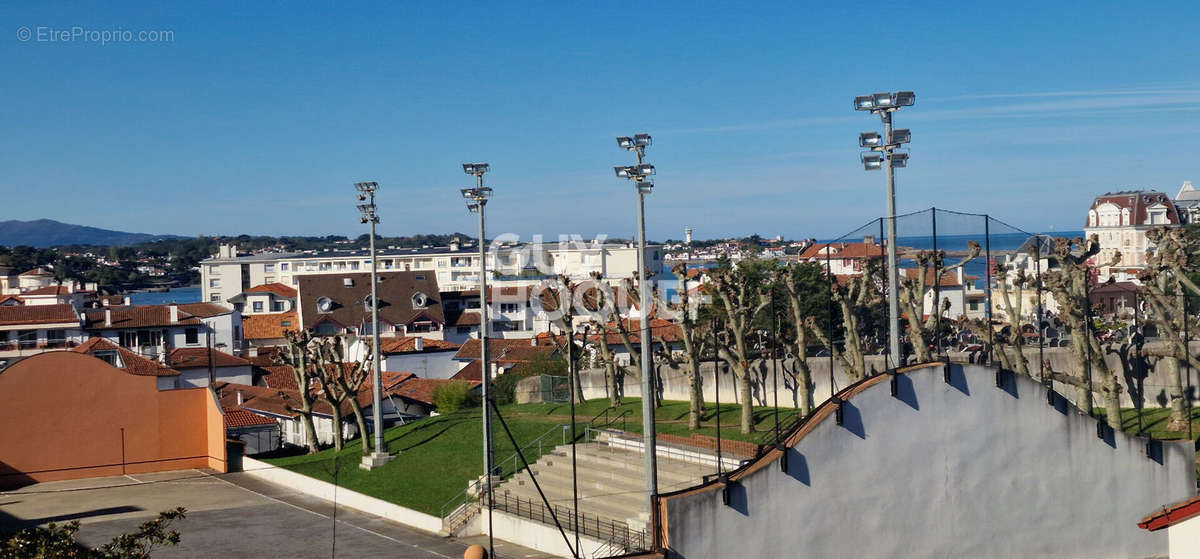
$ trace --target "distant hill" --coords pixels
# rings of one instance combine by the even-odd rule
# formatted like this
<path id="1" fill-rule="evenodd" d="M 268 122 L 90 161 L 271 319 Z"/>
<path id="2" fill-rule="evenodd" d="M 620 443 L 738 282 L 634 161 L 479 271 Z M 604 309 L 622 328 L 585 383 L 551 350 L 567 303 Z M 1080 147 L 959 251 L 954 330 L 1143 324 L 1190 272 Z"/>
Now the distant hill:
<path id="1" fill-rule="evenodd" d="M 116 245 L 121 246 L 163 239 L 184 238 L 176 235 L 156 235 L 115 231 L 80 225 L 69 224 L 47 219 L 30 221 L 20 221 L 16 220 L 0 221 L 0 245 L 9 246 L 27 245 L 39 248 L 68 245 L 98 245 L 103 246 Z"/>

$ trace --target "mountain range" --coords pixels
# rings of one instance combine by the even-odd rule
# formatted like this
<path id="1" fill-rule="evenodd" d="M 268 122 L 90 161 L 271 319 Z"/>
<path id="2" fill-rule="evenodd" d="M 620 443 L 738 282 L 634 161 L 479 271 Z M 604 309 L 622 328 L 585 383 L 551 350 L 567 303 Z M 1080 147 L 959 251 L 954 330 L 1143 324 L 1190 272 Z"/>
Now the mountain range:
<path id="1" fill-rule="evenodd" d="M 40 248 L 68 245 L 93 245 L 104 246 L 115 245 L 122 246 L 164 239 L 186 238 L 175 235 L 157 235 L 142 233 L 134 233 L 102 229 L 94 227 L 64 223 L 48 219 L 40 219 L 31 221 L 22 221 L 16 220 L 0 221 L 0 244 L 8 247 L 24 245 Z"/>

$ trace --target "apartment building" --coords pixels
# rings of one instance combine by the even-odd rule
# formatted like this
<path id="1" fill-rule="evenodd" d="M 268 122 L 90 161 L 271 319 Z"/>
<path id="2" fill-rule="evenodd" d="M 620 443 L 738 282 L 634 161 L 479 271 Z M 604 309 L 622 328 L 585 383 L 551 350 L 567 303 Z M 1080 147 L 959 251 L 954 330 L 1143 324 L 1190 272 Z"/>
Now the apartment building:
<path id="1" fill-rule="evenodd" d="M 1146 236 L 1147 231 L 1155 227 L 1181 225 L 1180 214 L 1175 202 L 1163 193 L 1149 190 L 1130 190 L 1109 193 L 1096 197 L 1089 209 L 1086 220 L 1085 234 L 1089 239 L 1093 234 L 1099 238 L 1100 252 L 1091 260 L 1099 269 L 1098 282 L 1104 282 L 1113 276 L 1118 281 L 1135 281 L 1147 265 L 1147 252 L 1152 246 Z M 1108 265 L 1118 251 L 1122 256 L 1115 265 Z"/>
<path id="2" fill-rule="evenodd" d="M 239 254 L 235 245 L 222 245 L 217 255 L 200 262 L 203 301 L 223 303 L 250 290 L 254 286 L 275 283 L 297 288 L 301 276 L 315 274 L 365 272 L 372 268 L 369 253 L 362 251 L 329 251 L 305 253 L 267 252 L 256 254 Z M 530 285 L 548 277 L 563 274 L 579 280 L 595 273 L 612 280 L 634 277 L 637 272 L 637 247 L 629 244 L 572 242 L 568 243 L 513 243 L 491 251 L 486 258 L 491 281 L 499 285 Z M 378 251 L 378 270 L 383 271 L 422 271 L 434 273 L 438 284 L 444 291 L 462 291 L 478 288 L 479 255 L 474 247 L 453 245 L 415 249 L 386 249 Z M 648 275 L 653 278 L 663 273 L 663 248 L 659 245 L 650 245 L 645 248 L 644 258 Z"/>

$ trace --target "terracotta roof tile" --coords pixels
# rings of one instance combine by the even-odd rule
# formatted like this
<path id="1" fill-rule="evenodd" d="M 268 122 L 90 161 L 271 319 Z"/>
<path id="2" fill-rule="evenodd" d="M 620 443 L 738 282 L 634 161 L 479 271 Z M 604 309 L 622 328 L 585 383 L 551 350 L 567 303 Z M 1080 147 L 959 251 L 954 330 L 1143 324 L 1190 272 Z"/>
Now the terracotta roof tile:
<path id="1" fill-rule="evenodd" d="M 1138 522 L 1139 527 L 1152 531 L 1156 531 L 1173 525 L 1196 516 L 1200 514 L 1200 495 L 1178 502 L 1164 506 L 1159 510 L 1148 515 Z"/>
<path id="2" fill-rule="evenodd" d="M 416 343 L 417 337 L 409 337 L 382 338 L 380 342 L 380 347 L 381 353 L 389 355 L 398 354 L 422 352 L 429 352 L 455 350 L 460 349 L 460 345 L 448 341 L 422 338 L 422 342 L 423 348 L 420 350 L 416 349 Z"/>
<path id="3" fill-rule="evenodd" d="M 224 424 L 225 428 L 251 427 L 278 425 L 275 419 L 265 416 L 240 408 L 223 408 L 224 420 Z"/>
<path id="4" fill-rule="evenodd" d="M 293 390 L 297 390 L 297 384 L 295 379 L 295 375 L 291 367 L 286 365 L 274 365 L 270 366 L 263 366 L 259 368 L 265 373 L 262 377 L 268 388 Z"/>
<path id="5" fill-rule="evenodd" d="M 69 287 L 52 285 L 28 291 L 22 292 L 21 295 L 26 296 L 55 295 L 68 295 L 72 293 Z"/>
<path id="6" fill-rule="evenodd" d="M 283 339 L 285 331 L 299 331 L 299 325 L 298 314 L 294 311 L 289 312 L 265 314 L 243 315 L 242 320 L 243 338 L 249 340 Z"/>
<path id="7" fill-rule="evenodd" d="M 873 243 L 869 245 L 863 242 L 853 243 L 818 243 L 805 248 L 797 258 L 804 260 L 826 258 L 827 247 L 829 247 L 828 257 L 833 259 L 846 258 L 857 258 L 882 257 L 886 248 L 886 244 Z"/>
<path id="8" fill-rule="evenodd" d="M 55 305 L 20 305 L 14 306 L 10 305 L 0 306 L 0 325 L 44 324 L 63 323 L 79 323 L 79 318 L 70 304 L 57 304 Z"/>
<path id="9" fill-rule="evenodd" d="M 272 283 L 264 284 L 253 287 L 246 291 L 246 293 L 272 293 L 289 298 L 295 298 L 297 295 L 297 290 L 287 285 L 275 282 L 277 283 Z"/>
<path id="10" fill-rule="evenodd" d="M 434 405 L 434 393 L 437 388 L 453 382 L 460 382 L 459 380 L 453 379 L 437 379 L 417 378 L 413 377 L 405 381 L 391 392 L 397 396 L 430 405 Z M 479 386 L 482 382 L 474 381 L 468 381 L 471 387 Z"/>
<path id="11" fill-rule="evenodd" d="M 103 338 L 92 338 L 70 351 L 94 356 L 97 351 L 116 351 L 121 357 L 122 370 L 128 373 L 140 376 L 175 376 L 180 375 L 179 371 L 165 366 L 157 361 L 140 356 Z"/>
<path id="12" fill-rule="evenodd" d="M 178 304 L 178 322 L 172 323 L 170 319 L 170 305 L 155 305 L 112 307 L 86 311 L 85 329 L 136 328 L 162 326 L 187 325 L 201 325 L 201 319 L 233 312 L 222 306 L 209 303 Z M 106 312 L 111 313 L 112 325 L 107 327 L 105 321 Z"/>
<path id="13" fill-rule="evenodd" d="M 450 378 L 455 380 L 482 381 L 482 369 L 480 359 L 476 359 L 469 363 Z"/>
<path id="14" fill-rule="evenodd" d="M 535 340 L 539 346 L 553 348 L 553 342 L 544 338 L 509 339 L 489 338 L 489 354 L 493 360 L 504 350 L 510 348 L 533 348 Z M 454 359 L 462 360 L 479 358 L 481 348 L 479 339 L 471 338 L 466 341 L 455 355 Z"/>
<path id="15" fill-rule="evenodd" d="M 174 368 L 208 368 L 210 351 L 208 348 L 176 348 L 169 353 L 169 361 Z M 211 352 L 213 367 L 239 367 L 252 365 L 249 361 L 241 358 L 212 348 Z"/>

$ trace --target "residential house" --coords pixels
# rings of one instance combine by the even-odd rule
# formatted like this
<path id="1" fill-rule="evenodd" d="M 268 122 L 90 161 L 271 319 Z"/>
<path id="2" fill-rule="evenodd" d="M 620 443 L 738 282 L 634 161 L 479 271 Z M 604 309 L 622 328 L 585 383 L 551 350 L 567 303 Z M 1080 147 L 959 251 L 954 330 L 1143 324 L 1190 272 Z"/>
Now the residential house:
<path id="1" fill-rule="evenodd" d="M 372 325 L 370 273 L 320 274 L 299 276 L 300 321 L 303 327 L 322 335 L 343 334 L 361 336 L 370 335 Z M 416 336 L 442 340 L 445 323 L 436 276 L 427 272 L 388 272 L 379 274 L 376 290 L 379 298 L 378 314 L 381 336 Z"/>
<path id="2" fill-rule="evenodd" d="M 51 350 L 68 348 L 82 342 L 86 337 L 83 330 L 80 317 L 69 303 L 55 305 L 0 305 L 0 357 L 6 358 L 27 356 Z"/>
<path id="3" fill-rule="evenodd" d="M 797 257 L 797 261 L 818 263 L 823 267 L 828 266 L 830 274 L 837 276 L 858 275 L 862 274 L 867 262 L 872 259 L 882 259 L 886 254 L 886 243 L 878 243 L 873 236 L 866 236 L 862 242 L 815 243 L 805 248 Z"/>
<path id="4" fill-rule="evenodd" d="M 489 338 L 488 343 L 491 378 L 495 378 L 521 364 L 530 362 L 536 355 L 551 356 L 557 349 L 552 340 L 545 337 L 536 337 L 528 339 L 499 339 Z M 450 378 L 454 380 L 483 380 L 479 361 L 482 344 L 477 338 L 466 341 L 455 354 L 453 359 L 463 364 L 462 368 Z"/>
<path id="5" fill-rule="evenodd" d="M 51 286 L 56 283 L 54 273 L 44 268 L 39 267 L 20 273 L 18 277 L 18 288 L 21 293 Z"/>
<path id="6" fill-rule="evenodd" d="M 410 372 L 422 378 L 437 379 L 448 379 L 460 370 L 462 364 L 454 359 L 461 345 L 441 340 L 429 339 L 414 336 L 392 338 L 380 338 L 381 370 L 395 372 Z M 361 342 L 366 340 L 361 337 L 356 345 L 355 358 L 364 358 L 366 353 L 370 351 L 370 344 Z"/>
<path id="7" fill-rule="evenodd" d="M 181 373 L 177 381 L 177 387 L 206 386 L 212 381 L 239 384 L 252 384 L 254 380 L 251 361 L 214 349 L 202 347 L 190 347 L 188 348 L 176 348 L 170 351 L 166 360 L 167 364 Z"/>
<path id="8" fill-rule="evenodd" d="M 152 377 L 156 378 L 156 389 L 161 390 L 170 390 L 184 387 L 179 380 L 181 372 L 165 364 L 165 359 L 152 359 L 144 357 L 128 349 L 119 346 L 104 338 L 92 338 L 71 350 L 77 353 L 86 354 L 104 361 L 110 365 L 134 375 Z"/>
<path id="9" fill-rule="evenodd" d="M 1146 190 L 1129 190 L 1109 193 L 1096 197 L 1088 211 L 1084 229 L 1086 237 L 1098 236 L 1101 251 L 1090 259 L 1091 264 L 1099 268 L 1099 282 L 1105 282 L 1111 276 L 1116 277 L 1117 281 L 1138 281 L 1138 276 L 1147 266 L 1147 253 L 1152 246 L 1145 233 L 1155 227 L 1178 226 L 1181 222 L 1179 211 L 1174 202 L 1161 192 Z M 1118 252 L 1122 257 L 1113 265 L 1113 258 Z"/>
<path id="10" fill-rule="evenodd" d="M 429 416 L 438 410 L 434 398 L 435 392 L 438 388 L 459 380 L 420 378 L 413 376 L 398 383 L 387 392 L 392 399 L 398 399 L 402 401 L 399 405 L 403 406 L 406 412 L 419 417 Z M 483 383 L 479 381 L 464 381 L 469 383 L 472 390 L 478 391 Z"/>
<path id="11" fill-rule="evenodd" d="M 979 280 L 978 276 L 965 274 L 963 266 L 950 271 L 944 271 L 935 287 L 933 279 L 934 270 L 930 269 L 925 272 L 925 287 L 923 310 L 925 315 L 930 315 L 940 310 L 943 317 L 953 320 L 985 318 L 987 309 L 986 290 L 975 287 L 975 282 Z M 902 276 L 901 281 L 917 281 L 921 270 L 914 268 L 901 268 L 899 271 Z M 935 296 L 942 300 L 942 305 L 935 306 Z M 949 301 L 949 308 L 943 307 Z"/>
<path id="12" fill-rule="evenodd" d="M 227 300 L 244 316 L 249 316 L 270 313 L 282 313 L 296 310 L 297 292 L 296 288 L 277 282 L 255 286 Z"/>
<path id="13" fill-rule="evenodd" d="M 210 347 L 227 352 L 239 352 L 242 346 L 242 326 L 240 313 L 226 306 L 212 303 L 182 304 L 107 307 L 85 311 L 84 329 L 93 337 L 102 337 L 146 357 L 157 357 L 160 353 L 183 347 Z"/>

